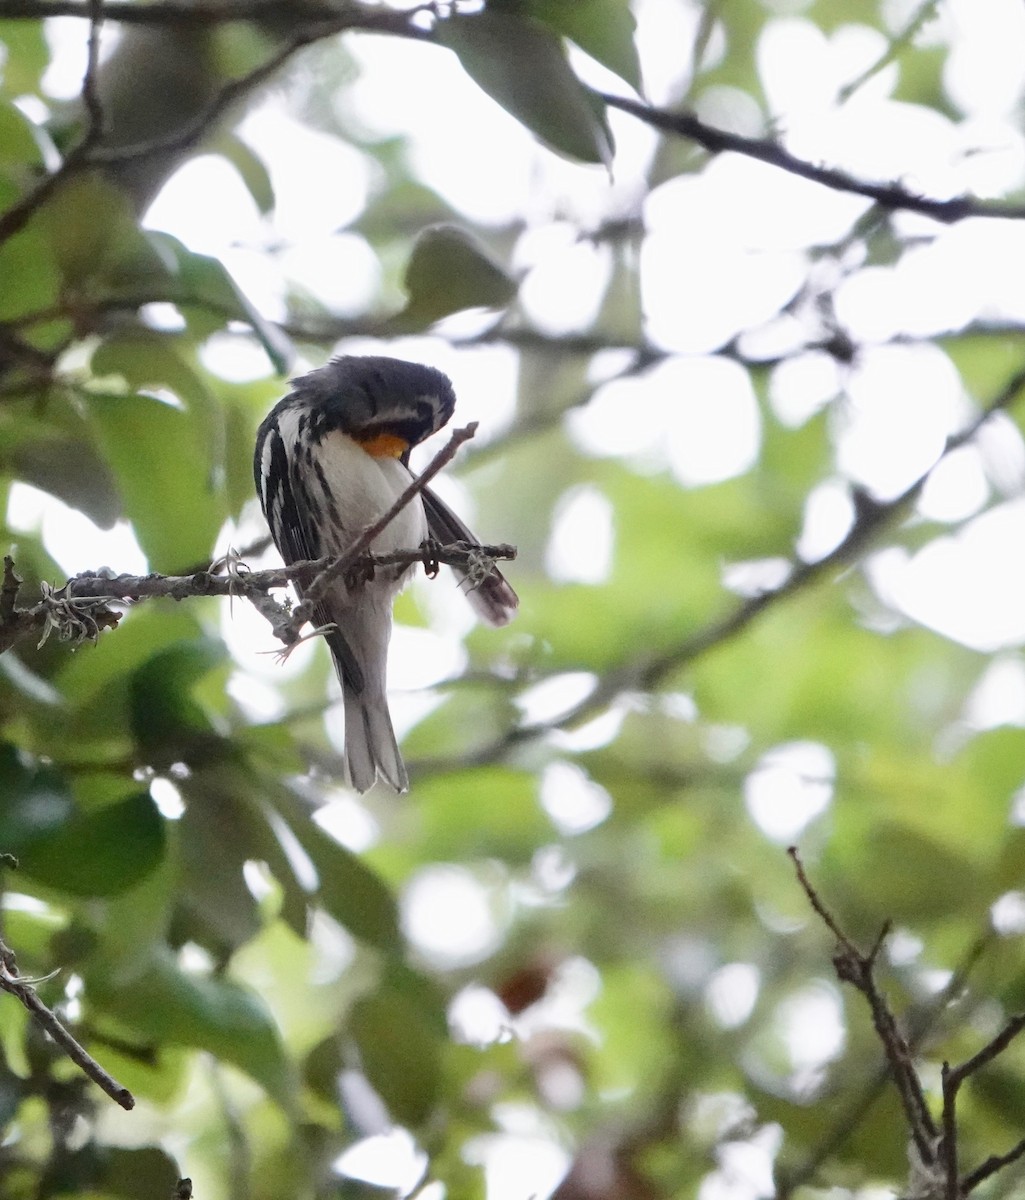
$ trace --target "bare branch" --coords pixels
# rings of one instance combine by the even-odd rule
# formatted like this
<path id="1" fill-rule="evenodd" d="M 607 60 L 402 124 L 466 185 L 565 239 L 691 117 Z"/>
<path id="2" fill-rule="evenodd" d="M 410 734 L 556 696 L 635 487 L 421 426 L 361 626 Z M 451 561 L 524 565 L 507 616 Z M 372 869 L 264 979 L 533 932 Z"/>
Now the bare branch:
<path id="1" fill-rule="evenodd" d="M 290 566 L 258 572 L 236 570 L 223 575 L 210 568 L 181 576 L 153 574 L 147 576 L 92 574 L 77 575 L 58 590 L 45 585 L 43 597 L 28 608 L 17 608 L 16 599 L 22 582 L 15 573 L 13 559 L 5 557 L 3 582 L 0 586 L 0 653 L 24 638 L 53 627 L 62 639 L 94 639 L 101 629 L 112 627 L 121 616 L 108 605 L 157 597 L 179 600 L 202 596 L 238 596 L 251 600 L 274 629 L 276 636 L 289 643 L 296 639 L 295 615 L 265 596 L 271 590 L 340 570 L 359 569 L 371 573 L 378 568 L 413 565 L 430 561 L 468 571 L 485 567 L 493 561 L 515 559 L 516 547 L 506 544 L 477 546 L 459 542 L 430 548 L 428 560 L 422 547 L 398 550 L 385 554 L 361 553 L 296 562 Z"/>
<path id="2" fill-rule="evenodd" d="M 863 994 L 868 1002 L 877 1034 L 884 1049 L 891 1072 L 901 1098 L 910 1134 L 921 1162 L 929 1167 L 937 1161 L 936 1142 L 939 1132 L 928 1107 L 923 1089 L 912 1059 L 911 1050 L 875 980 L 874 968 L 888 924 L 868 955 L 863 954 L 843 931 L 824 903 L 807 876 L 796 847 L 790 847 L 788 853 L 793 861 L 798 879 L 813 909 L 839 943 L 833 962 L 839 979 L 850 984 Z"/>
<path id="3" fill-rule="evenodd" d="M 799 158 L 775 140 L 747 137 L 707 125 L 693 114 L 656 109 L 624 97 L 599 92 L 601 99 L 610 106 L 627 112 L 655 128 L 690 139 L 711 153 L 733 152 L 768 164 L 836 191 L 863 196 L 887 209 L 915 212 L 946 224 L 951 224 L 973 217 L 1025 220 L 1025 206 L 984 202 L 968 195 L 940 200 L 916 194 L 895 183 L 874 183 L 859 179 L 838 168 L 822 166 Z"/>
<path id="4" fill-rule="evenodd" d="M 81 1045 L 62 1024 L 57 1016 L 41 1000 L 30 982 L 19 976 L 13 951 L 0 940 L 0 990 L 8 993 L 18 999 L 52 1039 L 77 1066 L 112 1099 L 127 1111 L 134 1108 L 135 1100 L 131 1092 L 112 1077 Z"/>

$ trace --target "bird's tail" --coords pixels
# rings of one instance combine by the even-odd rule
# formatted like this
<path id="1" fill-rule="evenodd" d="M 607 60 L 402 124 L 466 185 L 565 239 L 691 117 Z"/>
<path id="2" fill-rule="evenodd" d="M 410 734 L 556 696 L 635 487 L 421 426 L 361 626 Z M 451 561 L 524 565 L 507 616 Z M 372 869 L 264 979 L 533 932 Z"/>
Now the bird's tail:
<path id="1" fill-rule="evenodd" d="M 383 605 L 368 602 L 364 594 L 364 603 L 348 609 L 327 638 L 342 687 L 345 725 L 345 759 L 352 786 L 361 793 L 371 788 L 379 775 L 397 792 L 408 791 L 408 775 L 399 750 L 388 707 L 386 687 L 386 663 L 391 624 L 390 596 Z"/>
<path id="2" fill-rule="evenodd" d="M 343 682 L 345 725 L 345 758 L 352 786 L 361 793 L 369 789 L 379 774 L 396 792 L 406 792 L 408 788 L 408 775 L 398 747 L 386 700 L 381 696 L 361 695 Z"/>

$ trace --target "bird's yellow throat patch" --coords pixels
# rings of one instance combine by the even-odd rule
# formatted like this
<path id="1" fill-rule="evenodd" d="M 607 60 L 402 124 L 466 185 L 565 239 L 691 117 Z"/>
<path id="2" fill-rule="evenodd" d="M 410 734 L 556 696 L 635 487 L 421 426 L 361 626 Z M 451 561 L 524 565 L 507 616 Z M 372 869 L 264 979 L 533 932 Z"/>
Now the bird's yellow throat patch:
<path id="1" fill-rule="evenodd" d="M 387 433 L 378 433 L 365 438 L 356 439 L 364 450 L 373 457 L 381 457 L 400 458 L 409 448 L 409 443 L 402 437 Z"/>

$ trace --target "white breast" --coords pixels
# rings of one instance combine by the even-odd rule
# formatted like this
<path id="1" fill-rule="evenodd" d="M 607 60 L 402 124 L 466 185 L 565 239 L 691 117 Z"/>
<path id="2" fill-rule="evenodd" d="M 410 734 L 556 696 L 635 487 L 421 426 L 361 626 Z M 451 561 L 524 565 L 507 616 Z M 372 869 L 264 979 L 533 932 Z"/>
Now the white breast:
<path id="1" fill-rule="evenodd" d="M 334 548 L 340 551 L 364 529 L 386 512 L 411 481 L 412 477 L 408 469 L 397 459 L 371 457 L 354 441 L 338 430 L 326 435 L 314 453 L 345 532 L 345 543 Z M 396 549 L 417 548 L 427 536 L 427 525 L 422 502 L 418 495 L 400 512 L 370 547 L 374 552 L 385 553 Z"/>

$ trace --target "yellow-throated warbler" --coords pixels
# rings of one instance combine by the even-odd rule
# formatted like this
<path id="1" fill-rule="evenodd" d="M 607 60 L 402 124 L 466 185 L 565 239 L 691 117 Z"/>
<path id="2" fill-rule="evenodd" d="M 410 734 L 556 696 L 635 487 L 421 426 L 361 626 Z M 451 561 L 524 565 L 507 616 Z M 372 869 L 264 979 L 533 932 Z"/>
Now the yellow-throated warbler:
<path id="1" fill-rule="evenodd" d="M 445 425 L 453 413 L 456 398 L 449 378 L 435 368 L 387 357 L 343 357 L 292 381 L 292 390 L 269 412 L 258 432 L 254 461 L 257 491 L 275 543 L 286 563 L 344 553 L 358 536 L 393 504 L 413 479 L 407 463 L 410 449 Z M 412 567 L 379 568 L 371 579 L 351 588 L 339 577 L 316 605 L 315 621 L 324 628 L 342 688 L 345 720 L 345 757 L 352 785 L 362 793 L 380 776 L 399 792 L 408 789 L 408 777 L 395 738 L 386 698 L 386 664 L 394 598 L 411 575 Z M 466 526 L 427 486 L 387 526 L 369 548 L 377 554 L 418 547 L 429 536 L 444 545 L 457 541 L 480 544 Z M 478 614 L 493 625 L 503 625 L 513 617 L 519 599 L 497 569 L 466 593 Z"/>

